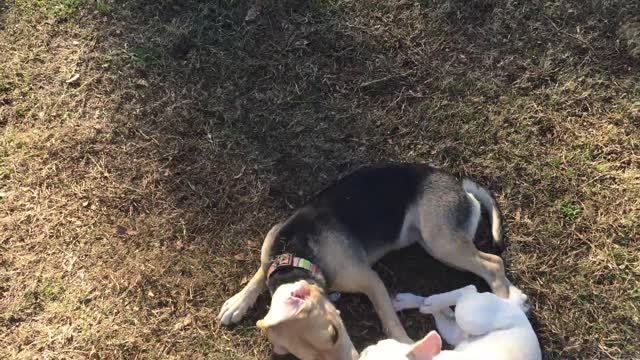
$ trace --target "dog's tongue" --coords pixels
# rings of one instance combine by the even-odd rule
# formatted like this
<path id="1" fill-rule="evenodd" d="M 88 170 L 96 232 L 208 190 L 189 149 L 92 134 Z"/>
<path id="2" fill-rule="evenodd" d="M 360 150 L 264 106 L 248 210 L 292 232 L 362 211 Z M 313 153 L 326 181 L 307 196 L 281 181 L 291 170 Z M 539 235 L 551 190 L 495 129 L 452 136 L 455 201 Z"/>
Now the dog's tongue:
<path id="1" fill-rule="evenodd" d="M 297 284 L 296 282 L 296 287 L 292 290 L 291 295 L 292 298 L 304 301 L 305 300 L 310 296 L 310 288 L 306 282 L 298 282 Z"/>
<path id="2" fill-rule="evenodd" d="M 303 281 L 291 284 L 285 284 L 277 288 L 272 297 L 271 307 L 265 318 L 261 320 L 261 327 L 267 327 L 274 326 L 282 322 L 295 318 L 299 314 L 305 303 L 311 296 L 311 288 L 309 284 Z"/>
<path id="3" fill-rule="evenodd" d="M 311 289 L 308 283 L 301 281 L 293 284 L 285 284 L 278 287 L 271 298 L 271 307 L 265 318 L 260 321 L 260 326 L 264 328 L 277 325 L 282 322 L 296 318 L 302 309 L 306 301 L 311 296 Z"/>

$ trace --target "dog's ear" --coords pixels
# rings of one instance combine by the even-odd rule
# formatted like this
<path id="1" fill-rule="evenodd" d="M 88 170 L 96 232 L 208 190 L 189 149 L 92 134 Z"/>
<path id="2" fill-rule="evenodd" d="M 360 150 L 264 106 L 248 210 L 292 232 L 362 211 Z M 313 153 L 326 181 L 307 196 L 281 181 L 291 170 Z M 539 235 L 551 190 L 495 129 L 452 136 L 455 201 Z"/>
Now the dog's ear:
<path id="1" fill-rule="evenodd" d="M 285 303 L 283 304 L 275 304 L 271 308 L 267 314 L 262 320 L 258 320 L 256 326 L 261 329 L 265 330 L 281 323 L 294 318 L 297 312 L 295 308 L 294 308 Z"/>
<path id="2" fill-rule="evenodd" d="M 263 330 L 277 325 L 283 322 L 304 316 L 304 311 L 309 299 L 312 295 L 312 289 L 310 284 L 305 281 L 300 281 L 294 284 L 286 284 L 279 287 L 272 296 L 270 309 L 265 318 L 257 322 L 257 326 Z"/>
<path id="3" fill-rule="evenodd" d="M 275 326 L 283 322 L 296 318 L 300 313 L 300 305 L 294 304 L 290 302 L 284 301 L 272 301 L 271 307 L 269 311 L 265 317 L 257 322 L 257 327 L 265 331 L 267 328 Z"/>
<path id="4" fill-rule="evenodd" d="M 412 347 L 409 353 L 416 360 L 430 360 L 441 352 L 442 342 L 440 335 L 435 331 L 431 331 L 421 340 L 415 343 Z"/>

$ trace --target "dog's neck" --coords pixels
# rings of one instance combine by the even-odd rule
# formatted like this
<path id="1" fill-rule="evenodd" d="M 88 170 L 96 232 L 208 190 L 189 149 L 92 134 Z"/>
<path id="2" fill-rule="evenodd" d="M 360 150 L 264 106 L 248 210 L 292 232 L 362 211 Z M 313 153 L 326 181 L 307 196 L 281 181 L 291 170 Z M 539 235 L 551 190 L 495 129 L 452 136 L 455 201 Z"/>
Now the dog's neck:
<path id="1" fill-rule="evenodd" d="M 314 284 L 326 291 L 325 284 L 317 280 L 315 276 L 309 271 L 301 268 L 291 267 L 286 268 L 278 269 L 272 273 L 267 280 L 266 285 L 272 295 L 277 288 L 284 284 L 294 283 L 300 280 L 305 280 L 310 283 Z"/>
<path id="2" fill-rule="evenodd" d="M 325 291 L 327 285 L 325 277 L 319 267 L 308 259 L 296 256 L 290 252 L 273 257 L 267 275 L 267 286 L 272 295 L 279 286 L 284 284 L 291 283 L 301 280 L 305 280 L 308 282 L 316 285 Z"/>

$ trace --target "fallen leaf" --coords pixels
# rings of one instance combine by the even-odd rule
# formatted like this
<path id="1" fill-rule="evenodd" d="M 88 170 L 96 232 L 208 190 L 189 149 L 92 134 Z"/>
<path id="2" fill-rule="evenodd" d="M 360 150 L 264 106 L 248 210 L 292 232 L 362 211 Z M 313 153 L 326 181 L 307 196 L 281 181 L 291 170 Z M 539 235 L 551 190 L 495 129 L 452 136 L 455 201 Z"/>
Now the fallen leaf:
<path id="1" fill-rule="evenodd" d="M 116 228 L 116 233 L 118 236 L 122 236 L 126 235 L 127 231 L 128 231 L 127 228 L 124 227 L 120 225 L 117 225 Z"/>
<path id="2" fill-rule="evenodd" d="M 174 330 L 180 330 L 190 325 L 194 322 L 191 314 L 189 314 L 184 317 L 178 320 L 174 327 Z"/>
<path id="3" fill-rule="evenodd" d="M 521 208 L 519 208 L 516 210 L 515 217 L 515 222 L 520 222 L 521 216 Z"/>
<path id="4" fill-rule="evenodd" d="M 250 247 L 258 247 L 261 245 L 256 241 L 248 241 L 247 244 Z"/>
<path id="5" fill-rule="evenodd" d="M 125 235 L 129 236 L 133 236 L 138 234 L 138 231 L 131 229 L 129 229 L 123 226 L 119 225 L 117 225 L 116 228 L 116 234 L 121 237 L 124 237 Z"/>
<path id="6" fill-rule="evenodd" d="M 241 253 L 236 255 L 235 254 L 234 259 L 241 261 L 245 261 L 247 260 L 247 256 L 245 254 Z"/>
<path id="7" fill-rule="evenodd" d="M 240 284 L 240 285 L 244 285 L 244 284 L 248 283 L 249 280 L 247 276 L 244 276 L 241 281 Z"/>
<path id="8" fill-rule="evenodd" d="M 76 73 L 72 77 L 67 80 L 66 79 L 66 83 L 71 83 L 75 82 L 79 79 L 80 75 Z"/>
<path id="9" fill-rule="evenodd" d="M 304 47 L 309 44 L 309 41 L 305 39 L 303 39 L 296 41 L 294 44 L 295 47 Z"/>
<path id="10" fill-rule="evenodd" d="M 82 299 L 80 301 L 81 304 L 86 305 L 93 301 L 100 293 L 99 291 L 94 291 L 94 292 Z"/>

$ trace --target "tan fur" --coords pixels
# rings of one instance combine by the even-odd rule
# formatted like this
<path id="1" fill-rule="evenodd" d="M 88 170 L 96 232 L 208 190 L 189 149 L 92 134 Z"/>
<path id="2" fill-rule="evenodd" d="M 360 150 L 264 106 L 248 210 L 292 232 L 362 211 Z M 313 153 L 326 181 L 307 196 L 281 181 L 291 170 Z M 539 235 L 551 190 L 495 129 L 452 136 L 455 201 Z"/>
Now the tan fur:
<path id="1" fill-rule="evenodd" d="M 230 318 L 222 321 L 225 322 L 229 320 L 231 322 L 236 322 L 243 317 L 247 310 L 251 308 L 260 294 L 265 290 L 266 286 L 267 273 L 269 265 L 269 260 L 268 258 L 269 250 L 275 240 L 275 236 L 280 228 L 282 224 L 280 223 L 272 227 L 272 228 L 266 236 L 261 249 L 261 265 L 252 278 L 242 290 L 226 301 L 221 309 L 220 313 Z"/>
<path id="2" fill-rule="evenodd" d="M 292 320 L 285 321 L 274 326 L 268 326 L 261 320 L 257 322 L 257 326 L 266 332 L 270 342 L 276 347 L 287 350 L 302 360 L 357 360 L 358 355 L 338 314 L 336 309 L 317 286 L 311 284 L 311 294 L 304 310 Z M 333 342 L 337 335 L 337 342 Z"/>
<path id="3" fill-rule="evenodd" d="M 494 199 L 486 189 L 469 179 L 463 179 L 462 185 L 464 190 L 469 194 L 471 194 L 491 212 L 492 235 L 495 242 L 500 244 L 503 240 L 503 236 L 501 226 L 500 213 Z"/>
<path id="4" fill-rule="evenodd" d="M 369 298 L 381 320 L 385 333 L 392 338 L 403 343 L 412 343 L 395 312 L 388 292 L 384 284 L 375 271 L 368 267 L 362 267 L 345 273 L 341 273 L 339 278 L 334 285 L 336 291 L 355 293 L 363 293 Z"/>
<path id="5" fill-rule="evenodd" d="M 421 214 L 410 217 L 420 221 L 416 226 L 420 229 L 422 241 L 418 241 L 427 252 L 435 258 L 450 266 L 473 273 L 483 278 L 490 286 L 493 292 L 500 297 L 507 298 L 509 293 L 508 289 L 510 284 L 504 272 L 504 265 L 502 259 L 498 256 L 482 252 L 474 246 L 472 233 L 454 231 L 454 227 L 441 224 L 442 220 L 426 212 L 427 206 L 419 206 L 413 209 Z M 479 212 L 474 212 L 473 216 L 480 216 Z M 474 218 L 469 220 L 477 222 Z"/>
<path id="6" fill-rule="evenodd" d="M 328 245 L 316 250 L 322 259 L 330 259 L 331 263 L 323 265 L 323 271 L 332 281 L 331 291 L 351 293 L 363 293 L 368 296 L 381 320 L 385 333 L 389 336 L 401 342 L 410 343 L 411 339 L 407 335 L 394 310 L 388 293 L 384 284 L 375 272 L 370 267 L 372 263 L 366 258 L 365 254 L 355 254 L 348 245 L 348 239 L 344 239 L 340 233 L 326 232 L 327 237 L 323 243 Z"/>

